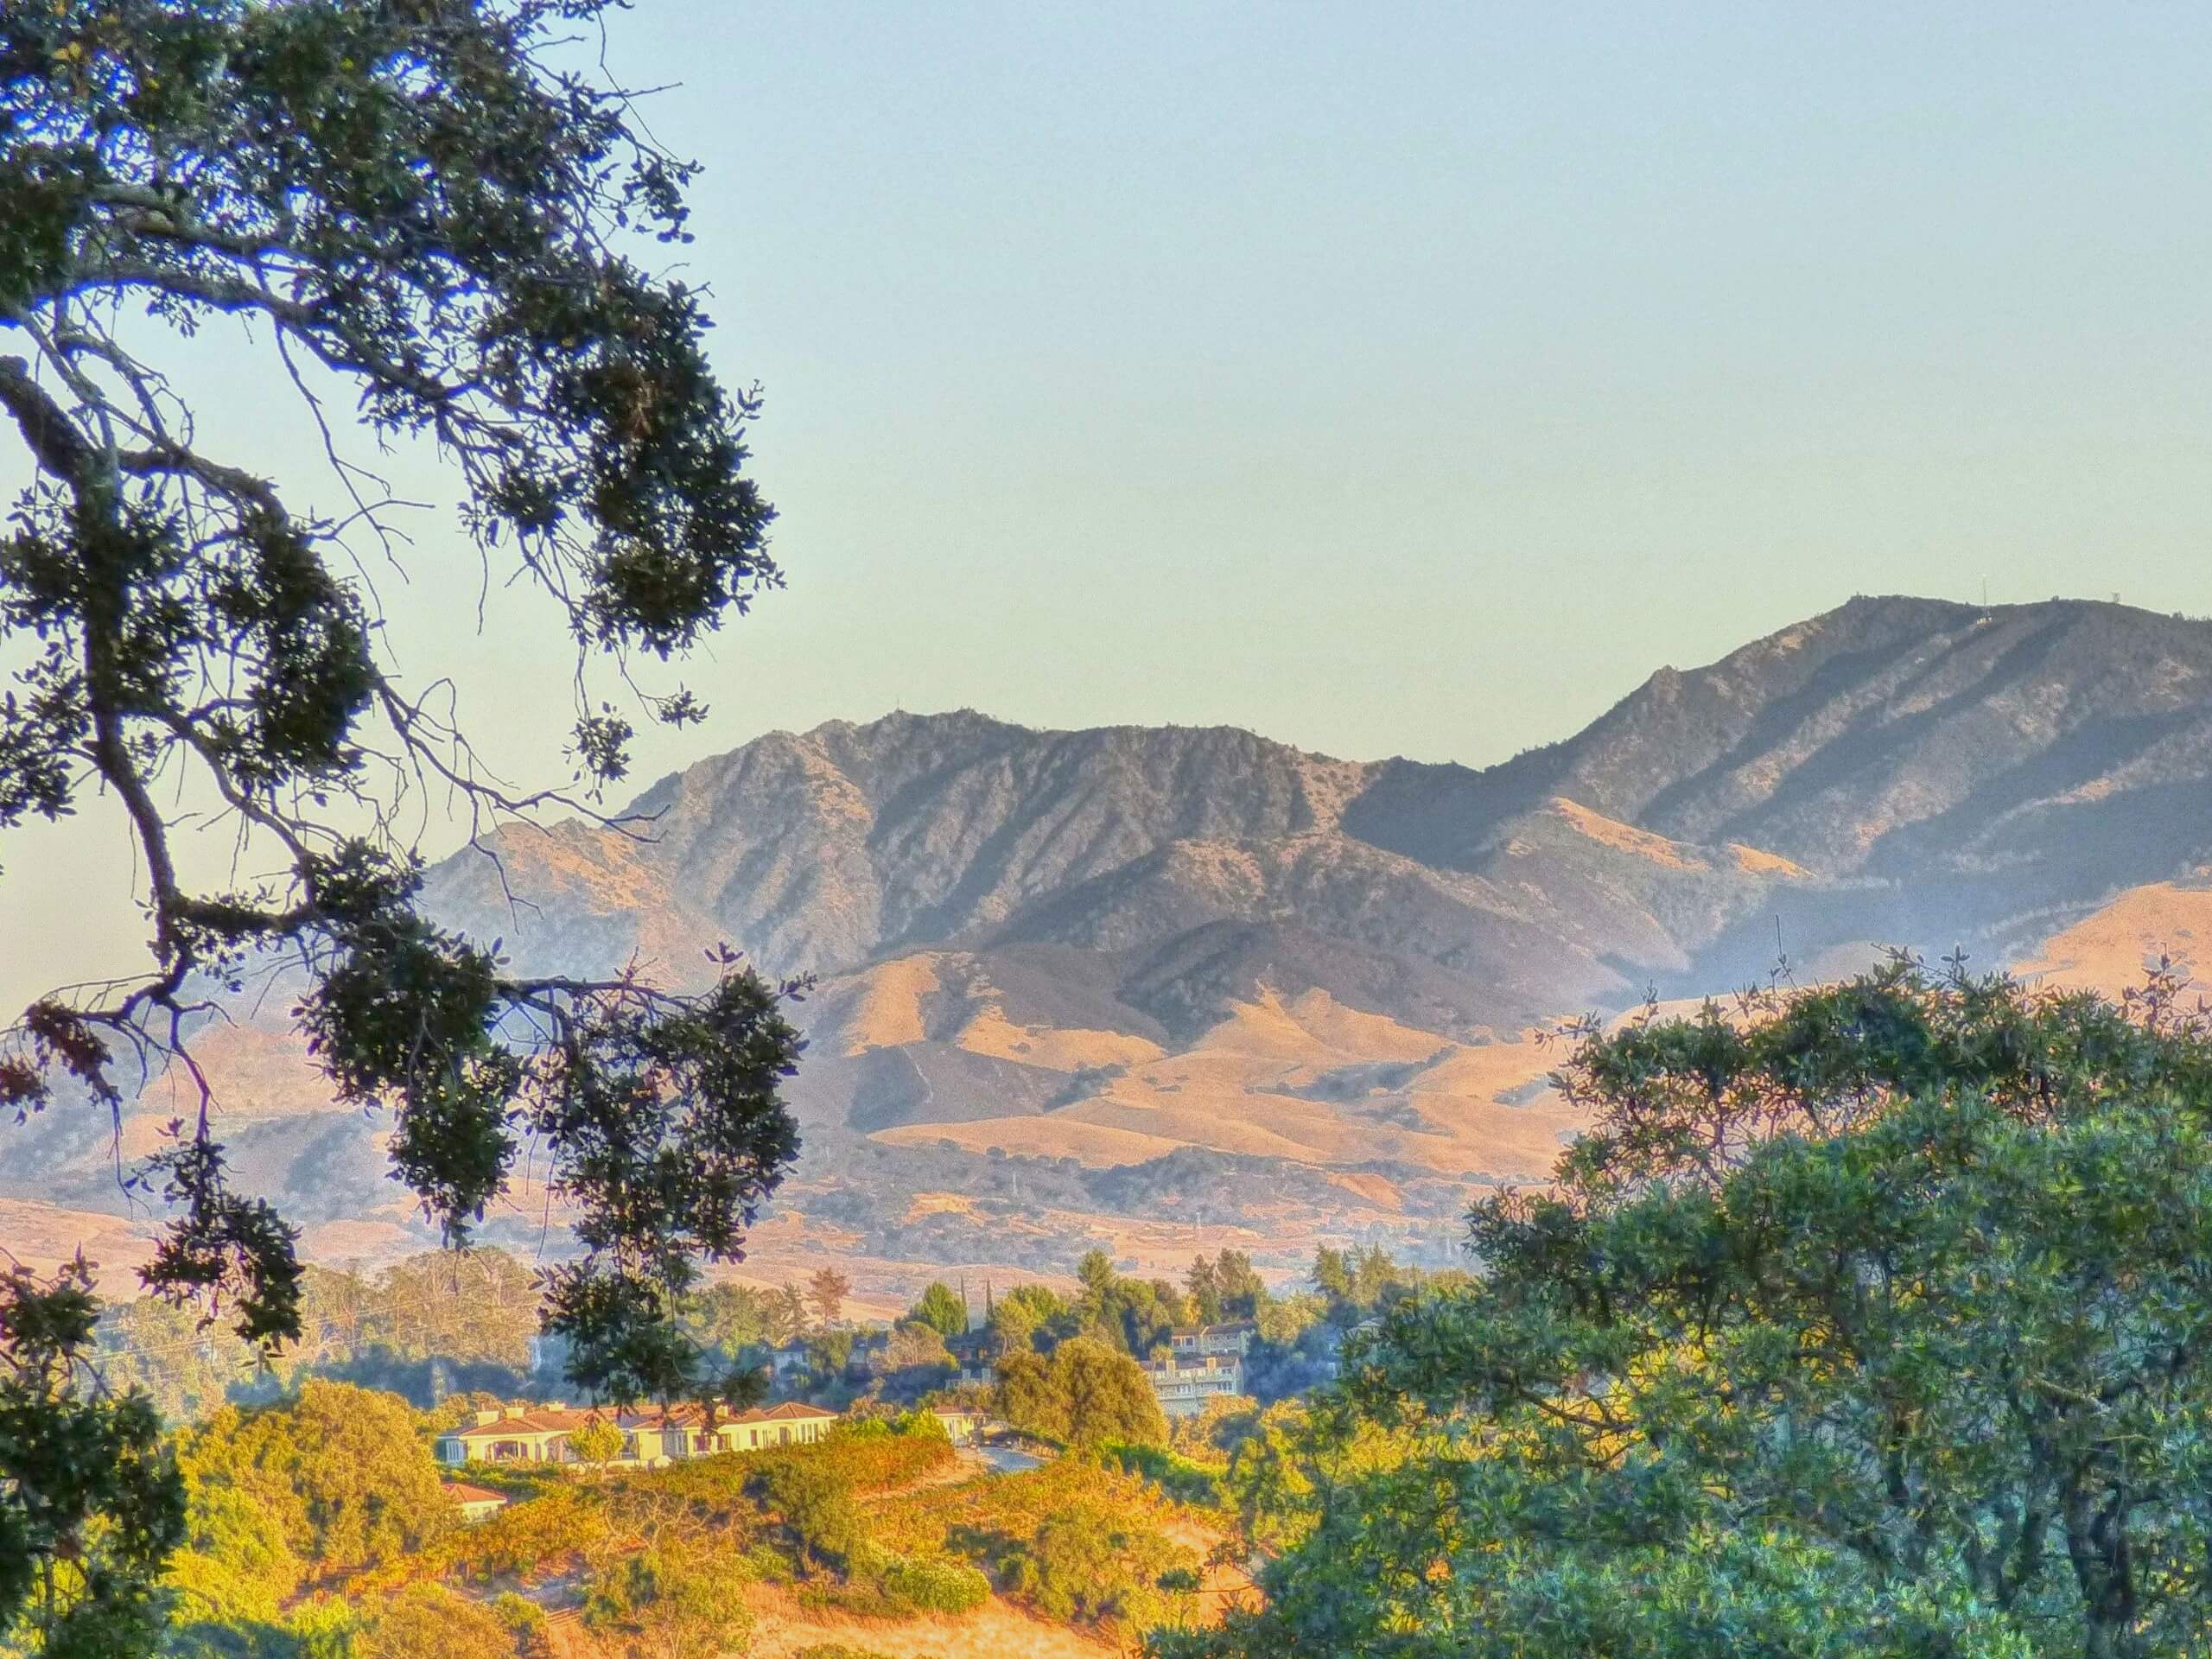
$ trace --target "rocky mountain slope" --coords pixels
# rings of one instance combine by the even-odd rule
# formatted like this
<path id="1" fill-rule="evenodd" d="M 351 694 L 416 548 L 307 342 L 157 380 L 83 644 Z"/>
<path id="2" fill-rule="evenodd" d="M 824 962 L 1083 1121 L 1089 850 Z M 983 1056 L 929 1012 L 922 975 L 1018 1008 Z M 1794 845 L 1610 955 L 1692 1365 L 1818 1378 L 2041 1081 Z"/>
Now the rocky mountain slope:
<path id="1" fill-rule="evenodd" d="M 804 1014 L 813 1047 L 796 1090 L 809 1150 L 781 1221 L 789 1245 L 884 1259 L 1052 1263 L 1107 1236 L 1124 1255 L 1186 1253 L 1210 1226 L 1264 1245 L 1384 1230 L 1442 1242 L 1471 1183 L 1539 1176 L 1573 1125 L 1541 1081 L 1550 1060 L 1527 1033 L 1554 1014 L 1741 983 L 1787 950 L 1803 972 L 1844 965 L 1883 942 L 2012 959 L 2125 889 L 2192 879 L 2212 842 L 2212 625 L 2094 603 L 1980 607 L 1860 599 L 1692 671 L 1662 670 L 1583 733 L 1492 768 L 1331 760 L 1226 728 L 1036 732 L 963 711 L 772 734 L 656 783 L 632 806 L 627 831 L 576 823 L 508 830 L 432 873 L 431 903 L 527 966 L 601 972 L 629 960 L 675 983 L 704 974 L 707 947 L 732 942 L 772 972 L 819 976 Z M 325 1109 L 287 1037 L 252 1021 L 219 1039 L 241 1163 L 357 1249 L 409 1222 L 375 1173 L 376 1124 Z M 75 1203 L 109 1179 L 100 1145 L 60 1145 L 8 1166 Z"/>
<path id="2" fill-rule="evenodd" d="M 1469 1011 L 1507 1019 L 1603 996 L 1643 974 L 1711 977 L 1713 944 L 1748 923 L 1803 918 L 1796 949 L 1815 950 L 1885 921 L 1893 937 L 1995 939 L 2017 923 L 2193 865 L 2209 838 L 2202 804 L 2212 774 L 2212 625 L 2086 601 L 1982 609 L 1929 600 L 1860 599 L 1688 672 L 1663 668 L 1583 733 L 1492 768 L 1329 760 L 1232 729 L 1033 731 L 965 712 L 774 734 L 658 782 L 634 804 L 651 842 L 582 828 L 507 833 L 495 847 L 516 889 L 543 908 L 518 920 L 480 853 L 442 866 L 437 895 L 448 911 L 549 959 L 681 953 L 703 937 L 737 939 L 771 970 L 835 973 L 915 948 L 1061 945 L 1138 957 L 1122 980 L 1184 1025 L 1206 1016 L 1205 997 L 1171 989 L 1191 971 L 1168 947 L 1205 927 L 1322 940 L 1458 975 Z"/>

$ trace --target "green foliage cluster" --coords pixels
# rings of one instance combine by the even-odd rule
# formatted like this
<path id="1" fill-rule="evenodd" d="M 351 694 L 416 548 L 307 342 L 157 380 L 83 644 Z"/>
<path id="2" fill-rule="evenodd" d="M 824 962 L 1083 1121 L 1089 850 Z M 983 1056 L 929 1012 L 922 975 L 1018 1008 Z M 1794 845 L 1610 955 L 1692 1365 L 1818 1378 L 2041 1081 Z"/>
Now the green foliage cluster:
<path id="1" fill-rule="evenodd" d="M 516 1659 L 516 1656 L 544 1653 L 545 1615 L 535 1605 L 512 1594 L 487 1605 L 434 1583 L 416 1582 L 361 1608 L 348 1659 Z"/>
<path id="2" fill-rule="evenodd" d="M 963 1297 L 951 1287 L 940 1281 L 931 1281 L 908 1315 L 909 1320 L 931 1329 L 943 1338 L 964 1335 L 969 1328 L 969 1309 Z"/>
<path id="3" fill-rule="evenodd" d="M 686 1300 L 680 1307 L 679 1320 L 694 1338 L 734 1365 L 748 1360 L 754 1364 L 766 1362 L 766 1350 L 798 1335 L 797 1325 L 785 1325 L 778 1294 L 728 1281 L 709 1285 Z"/>
<path id="4" fill-rule="evenodd" d="M 749 1475 L 745 1490 L 764 1512 L 774 1518 L 802 1568 L 847 1569 L 867 1534 L 849 1477 L 821 1458 L 788 1457 L 769 1460 Z"/>
<path id="5" fill-rule="evenodd" d="M 1420 1285 L 1423 1277 L 1418 1271 L 1399 1266 L 1378 1246 L 1357 1247 L 1347 1252 L 1325 1247 L 1318 1249 L 1311 1278 L 1317 1291 L 1325 1300 L 1331 1321 L 1345 1327 L 1371 1316 Z"/>
<path id="6" fill-rule="evenodd" d="M 798 1602 L 810 1609 L 862 1618 L 891 1620 L 912 1618 L 925 1613 L 958 1615 L 981 1606 L 991 1592 L 989 1581 L 981 1571 L 956 1560 L 939 1558 L 912 1559 L 888 1550 L 870 1541 L 854 1554 L 841 1578 L 818 1577 L 799 1586 Z"/>
<path id="7" fill-rule="evenodd" d="M 264 1357 L 226 1329 L 205 1327 L 194 1312 L 150 1295 L 107 1306 L 100 1317 L 98 1363 L 110 1386 L 143 1390 L 171 1423 L 201 1419 L 225 1405 L 282 1397 L 309 1376 L 321 1376 L 399 1394 L 427 1407 L 435 1385 L 512 1395 L 558 1379 L 531 1376 L 531 1340 L 539 1332 L 541 1296 L 534 1271 L 505 1251 L 481 1247 L 464 1252 L 425 1252 L 370 1274 L 308 1264 L 301 1277 L 302 1334 L 280 1356 Z"/>
<path id="8" fill-rule="evenodd" d="M 591 797 L 625 775 L 632 722 L 590 688 L 635 686 L 639 713 L 680 726 L 704 716 L 689 690 L 642 687 L 643 660 L 683 654 L 780 579 L 766 544 L 772 511 L 743 467 L 753 397 L 726 391 L 708 364 L 700 295 L 665 271 L 665 245 L 683 241 L 690 166 L 662 152 L 635 118 L 630 93 L 588 73 L 572 41 L 619 9 L 608 0 L 41 0 L 0 7 L 0 410 L 31 474 L 0 537 L 0 832 L 105 798 L 129 820 L 148 918 L 150 958 L 135 978 L 56 991 L 0 1027 L 0 1110 L 113 1109 L 140 1062 L 189 1058 L 211 995 L 277 978 L 338 1098 L 385 1116 L 392 1170 L 453 1243 L 466 1241 L 529 1143 L 554 1197 L 573 1208 L 583 1255 L 543 1275 L 546 1319 L 584 1387 L 623 1400 L 719 1388 L 675 1318 L 704 1260 L 729 1258 L 798 1150 L 781 1090 L 801 1047 L 775 987 L 722 950 L 704 991 L 681 995 L 630 973 L 598 982 L 513 973 L 499 946 L 445 931 L 421 914 L 413 792 L 449 790 L 480 830 L 564 797 L 511 793 L 480 768 L 434 671 L 410 683 L 393 672 L 367 569 L 407 540 L 359 468 L 338 474 L 356 509 L 338 521 L 294 510 L 253 457 L 211 454 L 189 408 L 141 353 L 164 334 L 222 328 L 307 419 L 349 403 L 373 442 L 430 442 L 454 468 L 467 577 L 520 582 L 574 647 L 575 779 Z M 58 1609 L 122 1652 L 174 1535 L 177 1489 L 151 1454 L 143 1405 L 92 1401 L 78 1377 L 82 1290 L 0 1279 L 0 1374 L 14 1377 L 24 1435 L 0 1438 L 0 1493 L 36 1495 L 35 1519 L 1 1498 L 0 1631 L 32 1614 L 49 1649 L 66 1643 Z M 130 1184 L 169 1211 L 144 1277 L 160 1294 L 227 1316 L 242 1342 L 271 1353 L 307 1332 L 296 1230 L 267 1199 L 242 1191 L 206 1109 L 177 1120 Z M 205 889 L 185 874 L 175 831 L 207 800 L 266 874 Z M 305 376 L 343 388 L 327 404 Z"/>
<path id="9" fill-rule="evenodd" d="M 827 1388 L 842 1381 L 851 1365 L 856 1333 L 849 1329 L 824 1329 L 817 1331 L 807 1339 L 808 1370 L 817 1388 Z"/>
<path id="10" fill-rule="evenodd" d="M 1077 1335 L 1144 1360 L 1168 1354 L 1175 1326 L 1251 1319 L 1257 1330 L 1245 1357 L 1249 1389 L 1263 1402 L 1280 1399 L 1318 1387 L 1335 1376 L 1337 1351 L 1344 1333 L 1423 1286 L 1465 1282 L 1464 1273 L 1430 1274 L 1397 1263 L 1377 1246 L 1343 1251 L 1323 1246 L 1316 1254 L 1314 1292 L 1278 1296 L 1269 1291 L 1249 1257 L 1233 1249 L 1193 1259 L 1183 1285 L 1122 1277 L 1103 1251 L 1089 1251 L 1078 1264 L 1079 1292 L 1066 1301 L 1045 1287 L 1022 1287 L 995 1300 L 989 1320 L 1002 1358 L 1034 1349 L 1046 1351 Z"/>
<path id="11" fill-rule="evenodd" d="M 147 1650 L 159 1629 L 162 1612 L 151 1583 L 186 1531 L 183 1494 L 150 1403 L 142 1394 L 111 1395 L 91 1370 L 98 1306 L 89 1268 L 81 1258 L 50 1280 L 40 1280 L 16 1266 L 0 1277 L 0 1652 L 16 1646 L 58 1659 L 94 1659 Z"/>
<path id="12" fill-rule="evenodd" d="M 1148 1380 L 1135 1360 L 1090 1338 L 1077 1337 L 1060 1343 L 1048 1360 L 1033 1352 L 1013 1352 L 999 1362 L 995 1402 L 996 1414 L 1014 1428 L 1043 1440 L 1089 1448 L 1115 1441 L 1157 1446 L 1166 1440 L 1166 1421 Z"/>
<path id="13" fill-rule="evenodd" d="M 1013 1541 L 997 1560 L 996 1569 L 1012 1593 L 1028 1602 L 1046 1618 L 1065 1622 L 1126 1623 L 1142 1630 L 1157 1622 L 1162 1610 L 1158 1580 L 1173 1569 L 1169 1558 L 1141 1549 L 1142 1535 L 1131 1532 L 1112 1510 L 1085 1504 L 1057 1513 L 1042 1522 L 1027 1538 Z"/>
<path id="14" fill-rule="evenodd" d="M 1257 1426 L 1261 1409 L 1258 1401 L 1249 1395 L 1217 1395 L 1208 1400 L 1198 1414 L 1170 1420 L 1170 1450 L 1211 1468 L 1217 1467 Z"/>
<path id="15" fill-rule="evenodd" d="M 880 1580 L 887 1593 L 919 1611 L 957 1615 L 975 1610 L 988 1599 L 990 1591 L 989 1581 L 980 1570 L 959 1562 L 947 1560 L 893 1558 L 880 1568 Z"/>
<path id="16" fill-rule="evenodd" d="M 1014 1288 L 995 1300 L 988 1318 L 988 1326 L 1001 1355 L 1033 1350 L 1039 1332 L 1049 1334 L 1066 1323 L 1069 1334 L 1073 1331 L 1065 1303 L 1046 1285 L 1027 1285 Z"/>
<path id="17" fill-rule="evenodd" d="M 1425 1288 L 1434 1290 L 1464 1286 L 1469 1278 L 1464 1272 L 1425 1270 L 1396 1262 L 1377 1245 L 1342 1251 L 1325 1246 L 1318 1249 L 1311 1276 L 1315 1290 L 1280 1298 L 1262 1295 L 1256 1305 L 1257 1337 L 1248 1351 L 1245 1363 L 1247 1389 L 1260 1401 L 1269 1403 L 1309 1391 L 1334 1379 L 1339 1350 L 1346 1334 Z"/>
<path id="18" fill-rule="evenodd" d="M 1103 1251 L 1091 1250 L 1077 1263 L 1078 1294 L 1058 1325 L 1089 1339 L 1142 1359 L 1167 1346 L 1173 1326 L 1191 1322 L 1198 1313 L 1189 1298 L 1170 1281 L 1136 1280 L 1118 1275 Z"/>
<path id="19" fill-rule="evenodd" d="M 171 1561 L 168 1580 L 183 1617 L 193 1621 L 271 1620 L 308 1580 L 353 1573 L 421 1554 L 454 1529 L 455 1517 L 410 1408 L 392 1395 L 311 1380 L 294 1400 L 276 1406 L 226 1409 L 178 1438 L 175 1457 L 189 1496 L 187 1545 Z"/>
<path id="20" fill-rule="evenodd" d="M 1187 1271 L 1185 1283 L 1191 1316 L 1202 1324 L 1256 1317 L 1269 1293 L 1246 1254 L 1226 1248 L 1213 1261 L 1202 1255 L 1195 1258 Z"/>
<path id="21" fill-rule="evenodd" d="M 1087 1251 L 1077 1265 L 1078 1291 L 1072 1300 L 1064 1299 L 1048 1287 L 1036 1284 L 1020 1286 L 994 1300 L 988 1322 L 1001 1356 L 1052 1345 L 1078 1336 L 1141 1358 L 1166 1345 L 1173 1325 L 1192 1321 L 1195 1306 L 1181 1289 L 1164 1280 L 1144 1281 L 1120 1276 L 1103 1251 Z"/>
<path id="22" fill-rule="evenodd" d="M 1354 1359 L 1343 1397 L 1261 1425 L 1236 1457 L 1240 1496 L 1281 1519 L 1263 1606 L 1211 1635 L 1162 1637 L 1163 1655 L 1329 1654 L 1547 1659 L 1597 1652 L 1651 1659 L 1732 1651 L 1794 1659 L 1838 1654 L 1984 1659 L 2143 1659 L 2202 1650 L 2212 1612 L 2212 1035 L 2164 972 L 2121 1005 L 1901 962 L 1853 982 L 1750 995 L 1738 1009 L 1586 1031 L 1562 1075 L 1596 1125 L 1563 1159 L 1554 1189 L 1486 1200 L 1471 1213 L 1481 1281 L 1397 1302 Z"/>
<path id="23" fill-rule="evenodd" d="M 583 1626 L 614 1650 L 637 1659 L 714 1659 L 744 1648 L 753 1624 L 741 1592 L 753 1574 L 746 1559 L 723 1543 L 702 1548 L 653 1547 L 626 1555 L 595 1575 L 588 1586 Z"/>
<path id="24" fill-rule="evenodd" d="M 900 1497 L 887 1506 L 875 1530 L 881 1543 L 919 1558 L 963 1559 L 983 1569 L 996 1587 L 1048 1618 L 1137 1633 L 1189 1614 L 1198 1555 L 1169 1538 L 1166 1528 L 1199 1519 L 1131 1476 L 1086 1459 L 1065 1458 L 1035 1470 L 976 1480 L 947 1491 Z"/>
<path id="25" fill-rule="evenodd" d="M 1104 1447 L 1104 1454 L 1114 1466 L 1141 1478 L 1174 1501 L 1188 1506 L 1212 1508 L 1224 1505 L 1224 1467 L 1216 1463 L 1205 1463 L 1159 1446 L 1116 1443 Z"/>

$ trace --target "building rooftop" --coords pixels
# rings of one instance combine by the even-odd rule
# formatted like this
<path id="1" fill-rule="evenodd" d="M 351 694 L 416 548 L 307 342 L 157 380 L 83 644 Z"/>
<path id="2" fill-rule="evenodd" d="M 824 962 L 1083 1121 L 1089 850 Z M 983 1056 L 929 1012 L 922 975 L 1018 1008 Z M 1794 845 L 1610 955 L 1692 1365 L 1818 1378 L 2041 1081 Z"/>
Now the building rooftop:
<path id="1" fill-rule="evenodd" d="M 609 1413 L 558 1406 L 503 1408 L 498 1415 L 480 1413 L 478 1421 L 446 1432 L 447 1437 L 474 1438 L 494 1436 L 504 1433 L 546 1433 L 571 1432 L 592 1421 L 607 1420 Z"/>
<path id="2" fill-rule="evenodd" d="M 766 1408 L 757 1407 L 717 1413 L 716 1421 L 721 1425 L 742 1425 L 767 1421 L 835 1419 L 840 1413 L 792 1400 Z M 626 1416 L 623 1421 L 626 1427 L 640 1424 L 654 1426 L 686 1427 L 703 1423 L 705 1414 L 698 1404 L 685 1402 L 663 1410 Z"/>

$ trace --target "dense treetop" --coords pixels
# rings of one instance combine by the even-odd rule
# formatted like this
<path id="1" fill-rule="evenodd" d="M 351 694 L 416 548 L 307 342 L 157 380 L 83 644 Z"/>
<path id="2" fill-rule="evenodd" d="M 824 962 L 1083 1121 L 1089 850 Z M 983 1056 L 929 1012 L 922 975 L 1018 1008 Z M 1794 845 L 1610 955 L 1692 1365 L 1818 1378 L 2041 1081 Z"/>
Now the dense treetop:
<path id="1" fill-rule="evenodd" d="M 207 993 L 278 951 L 304 972 L 299 1014 L 340 1097 L 390 1109 L 395 1168 L 456 1240 L 498 1190 L 525 1137 L 543 1146 L 591 1255 L 556 1292 L 556 1319 L 610 1338 L 594 1360 L 608 1384 L 659 1386 L 670 1361 L 640 1334 L 692 1252 L 728 1253 L 793 1147 L 776 1092 L 795 1049 L 772 989 L 741 969 L 687 1003 L 625 976 L 598 985 L 510 979 L 488 948 L 442 932 L 413 910 L 417 868 L 397 815 L 409 790 L 450 784 L 487 816 L 534 805 L 485 781 L 461 734 L 388 670 L 359 556 L 392 544 L 364 474 L 341 468 L 359 507 L 342 523 L 295 512 L 251 463 L 196 448 L 189 406 L 137 354 L 150 333 L 238 320 L 275 386 L 320 416 L 302 364 L 338 377 L 374 430 L 429 435 L 463 480 L 463 521 L 487 578 L 505 563 L 543 588 L 588 666 L 682 651 L 773 580 L 765 503 L 741 469 L 748 400 L 726 393 L 706 363 L 697 296 L 635 264 L 632 248 L 683 237 L 685 168 L 638 136 L 625 95 L 560 67 L 559 32 L 597 26 L 597 3 L 178 3 L 109 0 L 10 10 L 0 27 L 0 327 L 23 352 L 0 359 L 0 402 L 37 470 L 0 550 L 0 632 L 30 659 L 4 702 L 0 825 L 67 813 L 96 788 L 124 804 L 148 874 L 153 962 L 144 977 L 42 1001 L 8 1033 L 0 1095 L 22 1110 L 48 1105 L 58 1075 L 111 1101 L 118 1051 L 181 1056 Z M 292 1335 L 297 1286 L 282 1218 L 231 1188 L 203 1110 L 151 1173 L 181 1211 L 153 1272 L 158 1285 L 226 1297 L 251 1338 Z M 179 785 L 211 791 L 278 868 L 238 891 L 195 892 L 179 875 L 167 808 Z M 626 717 L 585 703 L 573 740 L 588 782 L 621 775 Z M 700 713 L 680 691 L 647 706 L 677 721 Z"/>
<path id="2" fill-rule="evenodd" d="M 2201 1650 L 2212 1624 L 2212 1040 L 2164 974 L 2125 1007 L 1905 964 L 1847 983 L 1587 1033 L 1562 1075 L 1597 1118 L 1548 1192 L 1490 1198 L 1472 1212 L 1480 1280 L 1398 1302 L 1357 1357 L 1344 1394 L 1295 1433 L 1249 1441 L 1245 1490 L 1292 1545 L 1267 1574 L 1268 1607 L 1179 1653 L 1508 1656 L 1753 1654 L 2143 1656 Z"/>

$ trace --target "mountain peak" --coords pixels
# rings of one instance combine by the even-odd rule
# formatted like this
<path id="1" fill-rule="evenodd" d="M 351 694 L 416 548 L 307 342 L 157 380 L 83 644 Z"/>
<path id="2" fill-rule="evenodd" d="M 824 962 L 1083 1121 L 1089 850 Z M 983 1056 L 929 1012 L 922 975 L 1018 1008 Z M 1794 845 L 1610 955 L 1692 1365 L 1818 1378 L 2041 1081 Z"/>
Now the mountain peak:
<path id="1" fill-rule="evenodd" d="M 827 721 L 803 734 L 775 733 L 658 782 L 638 805 L 658 815 L 656 840 L 590 859 L 571 846 L 546 874 L 573 915 L 599 867 L 607 892 L 585 906 L 611 920 L 655 893 L 664 950 L 705 933 L 734 939 L 773 970 L 839 971 L 902 949 L 1025 940 L 1152 948 L 1199 924 L 1297 925 L 1388 946 L 1356 918 L 1398 913 L 1382 893 L 1412 882 L 1491 918 L 1477 928 L 1560 925 L 1597 955 L 1640 972 L 1730 945 L 1732 912 L 1780 881 L 1801 932 L 1832 931 L 1847 904 L 1817 897 L 1843 881 L 1872 893 L 1885 933 L 1985 936 L 2036 904 L 2090 904 L 2114 888 L 2174 874 L 2202 854 L 2212 781 L 2212 626 L 2094 601 L 1982 607 L 1906 595 L 1862 595 L 1693 669 L 1662 668 L 1582 733 L 1491 768 L 1333 760 L 1230 726 L 1033 729 L 969 709 Z M 1652 870 L 1681 868 L 1706 883 L 1695 902 L 1639 891 Z M 1544 882 L 1581 881 L 1599 849 L 1613 862 L 1566 907 Z M 1582 814 L 1566 839 L 1529 826 L 1557 800 Z M 1484 950 L 1439 940 L 1438 962 L 1474 962 Z M 1160 861 L 1175 846 L 1218 850 Z"/>

